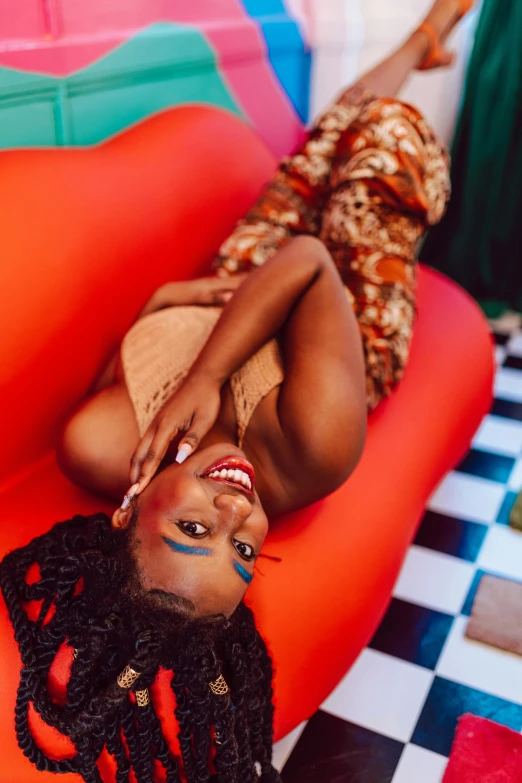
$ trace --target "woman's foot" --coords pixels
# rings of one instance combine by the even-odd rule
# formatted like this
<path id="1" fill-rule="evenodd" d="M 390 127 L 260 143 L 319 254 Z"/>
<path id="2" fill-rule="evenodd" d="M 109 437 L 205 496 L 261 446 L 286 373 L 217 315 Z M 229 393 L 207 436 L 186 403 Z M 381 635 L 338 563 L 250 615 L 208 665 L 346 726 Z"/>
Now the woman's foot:
<path id="1" fill-rule="evenodd" d="M 452 65 L 455 59 L 455 53 L 447 51 L 444 47 L 444 43 L 455 26 L 460 20 L 473 6 L 474 0 L 436 0 L 421 26 L 415 31 L 414 36 L 422 36 L 425 40 L 426 50 L 416 70 L 429 70 L 439 67 L 446 67 Z"/>

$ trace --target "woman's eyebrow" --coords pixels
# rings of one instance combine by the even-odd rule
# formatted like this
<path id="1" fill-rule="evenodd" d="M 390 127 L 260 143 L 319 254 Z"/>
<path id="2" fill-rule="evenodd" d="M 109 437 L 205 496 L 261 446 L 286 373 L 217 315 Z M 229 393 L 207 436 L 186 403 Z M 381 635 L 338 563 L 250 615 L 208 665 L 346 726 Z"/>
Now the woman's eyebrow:
<path id="1" fill-rule="evenodd" d="M 161 536 L 164 541 L 170 548 L 179 553 L 200 556 L 207 556 L 213 554 L 213 550 L 209 548 L 197 546 L 193 546 L 179 543 L 165 536 Z"/>
<path id="2" fill-rule="evenodd" d="M 233 559 L 233 564 L 236 571 L 243 580 L 248 584 L 250 584 L 253 578 L 253 574 L 249 573 L 240 563 Z"/>

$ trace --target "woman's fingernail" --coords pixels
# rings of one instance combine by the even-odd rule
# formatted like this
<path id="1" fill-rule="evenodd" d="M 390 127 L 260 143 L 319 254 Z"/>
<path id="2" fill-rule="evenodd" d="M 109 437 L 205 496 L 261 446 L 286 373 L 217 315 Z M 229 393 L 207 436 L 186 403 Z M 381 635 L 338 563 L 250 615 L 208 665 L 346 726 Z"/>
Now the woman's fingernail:
<path id="1" fill-rule="evenodd" d="M 225 303 L 230 301 L 231 300 L 233 296 L 233 292 L 226 292 L 222 294 L 222 301 L 226 302 Z"/>
<path id="2" fill-rule="evenodd" d="M 184 462 L 188 456 L 192 453 L 193 449 L 189 444 L 185 443 L 181 445 L 176 456 L 175 461 L 180 464 Z"/>
<path id="3" fill-rule="evenodd" d="M 139 483 L 134 483 L 136 484 L 132 485 L 128 492 L 124 497 L 123 501 L 121 505 L 121 509 L 124 510 L 129 506 L 136 493 L 139 488 Z"/>

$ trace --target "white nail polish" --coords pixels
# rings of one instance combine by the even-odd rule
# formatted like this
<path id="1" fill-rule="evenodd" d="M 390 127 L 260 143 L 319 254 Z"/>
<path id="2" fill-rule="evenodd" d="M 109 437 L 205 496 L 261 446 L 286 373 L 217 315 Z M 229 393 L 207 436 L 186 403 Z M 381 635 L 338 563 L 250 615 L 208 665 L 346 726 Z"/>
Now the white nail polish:
<path id="1" fill-rule="evenodd" d="M 180 447 L 176 456 L 175 461 L 179 464 L 183 463 L 190 454 L 192 453 L 193 449 L 189 444 L 185 443 Z"/>
<path id="2" fill-rule="evenodd" d="M 128 492 L 124 497 L 123 501 L 120 508 L 124 511 L 129 506 L 136 493 L 139 488 L 139 483 L 134 483 L 136 484 L 132 485 Z"/>

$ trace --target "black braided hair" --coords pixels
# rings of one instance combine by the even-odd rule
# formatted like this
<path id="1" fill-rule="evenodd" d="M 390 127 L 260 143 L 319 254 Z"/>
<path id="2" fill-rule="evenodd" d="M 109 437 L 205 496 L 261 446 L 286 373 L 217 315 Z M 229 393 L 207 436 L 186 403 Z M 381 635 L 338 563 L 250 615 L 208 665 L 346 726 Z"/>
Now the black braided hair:
<path id="1" fill-rule="evenodd" d="M 58 523 L 47 533 L 7 555 L 0 564 L 0 584 L 23 662 L 15 710 L 15 729 L 19 747 L 39 770 L 79 773 L 86 783 L 102 783 L 97 761 L 104 748 L 116 759 L 116 783 L 128 783 L 132 770 L 138 783 L 152 783 L 158 764 L 163 768 L 167 783 L 258 783 L 280 783 L 281 779 L 271 763 L 273 710 L 272 705 L 272 666 L 265 644 L 256 630 L 252 613 L 242 602 L 231 617 L 195 618 L 181 599 L 158 591 L 145 591 L 141 585 L 132 552 L 133 521 L 127 530 L 114 530 L 107 515 L 99 514 Z M 148 689 L 161 667 L 173 671 L 171 686 L 175 696 L 181 759 L 174 757 L 152 702 L 139 707 L 132 691 Z M 39 746 L 27 722 L 30 703 L 45 722 L 70 738 L 75 745 L 74 757 L 57 760 L 48 757 Z M 60 648 L 66 643 L 76 650 L 63 704 L 57 704 L 47 692 L 48 672 Z M 128 664 L 140 676 L 130 689 L 121 688 L 116 679 Z M 223 675 L 230 689 L 227 695 L 216 695 L 208 685 Z M 26 602 L 41 601 L 37 620 L 28 618 Z M 37 564 L 39 580 L 30 584 L 27 580 L 29 568 Z"/>

